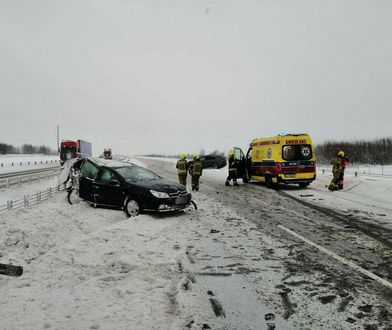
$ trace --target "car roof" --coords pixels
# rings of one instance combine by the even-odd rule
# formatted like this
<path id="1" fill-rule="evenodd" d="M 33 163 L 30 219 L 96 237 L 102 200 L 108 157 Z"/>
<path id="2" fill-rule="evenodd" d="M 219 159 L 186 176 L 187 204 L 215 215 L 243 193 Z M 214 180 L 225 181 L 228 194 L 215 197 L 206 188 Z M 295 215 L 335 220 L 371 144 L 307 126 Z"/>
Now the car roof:
<path id="1" fill-rule="evenodd" d="M 116 168 L 128 166 L 128 167 L 132 166 L 136 166 L 135 164 L 128 162 L 123 162 L 115 160 L 103 159 L 101 159 L 93 157 L 88 157 L 87 159 L 92 162 L 99 166 L 103 166 L 112 168 Z"/>

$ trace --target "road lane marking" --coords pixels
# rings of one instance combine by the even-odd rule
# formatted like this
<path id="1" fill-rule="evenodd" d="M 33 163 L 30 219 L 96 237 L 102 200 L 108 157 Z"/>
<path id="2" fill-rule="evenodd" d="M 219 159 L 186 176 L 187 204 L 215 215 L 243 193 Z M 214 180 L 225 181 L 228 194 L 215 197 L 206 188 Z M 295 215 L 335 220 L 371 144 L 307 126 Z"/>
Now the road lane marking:
<path id="1" fill-rule="evenodd" d="M 314 247 L 330 256 L 344 264 L 372 279 L 385 286 L 392 289 L 392 284 L 386 280 L 374 274 L 359 266 L 353 262 L 342 257 L 327 249 L 323 247 L 287 228 L 281 225 L 278 225 L 279 228 L 300 239 L 306 243 Z"/>

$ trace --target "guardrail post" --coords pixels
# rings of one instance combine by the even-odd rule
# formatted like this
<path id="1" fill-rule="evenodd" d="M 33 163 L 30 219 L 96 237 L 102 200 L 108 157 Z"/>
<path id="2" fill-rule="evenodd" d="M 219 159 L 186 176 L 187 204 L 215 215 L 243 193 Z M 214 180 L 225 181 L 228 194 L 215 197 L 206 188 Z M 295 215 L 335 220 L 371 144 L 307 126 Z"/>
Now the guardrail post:
<path id="1" fill-rule="evenodd" d="M 19 187 L 22 180 L 20 176 L 18 178 L 18 185 Z"/>
<path id="2" fill-rule="evenodd" d="M 10 201 L 7 201 L 7 210 L 8 210 L 12 209 L 13 205 L 13 201 L 12 200 L 8 200 Z"/>
<path id="3" fill-rule="evenodd" d="M 41 202 L 41 192 L 39 192 L 41 191 L 37 192 L 37 204 L 40 200 Z"/>
<path id="4" fill-rule="evenodd" d="M 322 169 L 322 173 L 324 174 L 325 173 L 325 169 Z"/>
<path id="5" fill-rule="evenodd" d="M 8 188 L 10 185 L 9 179 L 7 177 L 6 183 L 7 181 L 6 187 Z"/>
<path id="6" fill-rule="evenodd" d="M 24 206 L 25 208 L 29 206 L 29 196 L 28 195 L 24 195 Z"/>
<path id="7" fill-rule="evenodd" d="M 28 161 L 28 165 L 30 165 L 30 161 Z"/>
<path id="8" fill-rule="evenodd" d="M 51 192 L 52 194 L 51 188 L 48 188 L 47 192 L 48 190 L 48 197 L 51 197 Z"/>
<path id="9" fill-rule="evenodd" d="M 14 166 L 14 165 L 13 161 L 11 164 L 13 164 L 10 166 Z"/>
<path id="10" fill-rule="evenodd" d="M 359 176 L 358 175 L 358 172 L 356 170 L 355 172 L 355 177 Z"/>

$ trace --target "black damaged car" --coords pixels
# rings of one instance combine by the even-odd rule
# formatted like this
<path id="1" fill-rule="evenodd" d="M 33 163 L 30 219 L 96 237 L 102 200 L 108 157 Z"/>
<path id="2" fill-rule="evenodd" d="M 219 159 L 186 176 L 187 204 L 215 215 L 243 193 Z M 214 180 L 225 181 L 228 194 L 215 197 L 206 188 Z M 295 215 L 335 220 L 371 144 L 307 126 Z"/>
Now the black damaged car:
<path id="1" fill-rule="evenodd" d="M 223 155 L 206 155 L 200 157 L 200 160 L 202 164 L 203 169 L 207 169 L 210 168 L 215 169 L 219 169 L 226 166 L 227 165 L 227 161 L 225 156 Z M 193 160 L 192 160 L 188 162 L 190 163 L 188 164 L 193 164 Z"/>
<path id="2" fill-rule="evenodd" d="M 183 185 L 164 179 L 150 170 L 133 164 L 107 160 L 100 160 L 93 158 L 88 158 L 74 165 L 77 169 L 77 174 L 73 189 L 78 193 L 79 197 L 87 201 L 96 206 L 112 207 L 122 209 L 130 216 L 135 216 L 144 211 L 171 211 L 182 210 L 189 207 L 191 203 L 191 194 Z"/>

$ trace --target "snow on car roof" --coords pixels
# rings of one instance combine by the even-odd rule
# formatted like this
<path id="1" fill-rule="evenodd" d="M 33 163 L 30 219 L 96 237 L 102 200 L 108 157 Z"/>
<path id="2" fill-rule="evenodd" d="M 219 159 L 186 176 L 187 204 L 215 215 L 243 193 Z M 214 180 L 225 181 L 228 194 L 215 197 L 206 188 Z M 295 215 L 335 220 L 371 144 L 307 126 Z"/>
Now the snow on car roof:
<path id="1" fill-rule="evenodd" d="M 92 157 L 89 157 L 88 159 L 100 166 L 105 166 L 113 168 L 115 168 L 127 166 L 136 166 L 136 165 L 130 162 L 123 162 L 116 160 L 100 159 Z"/>

